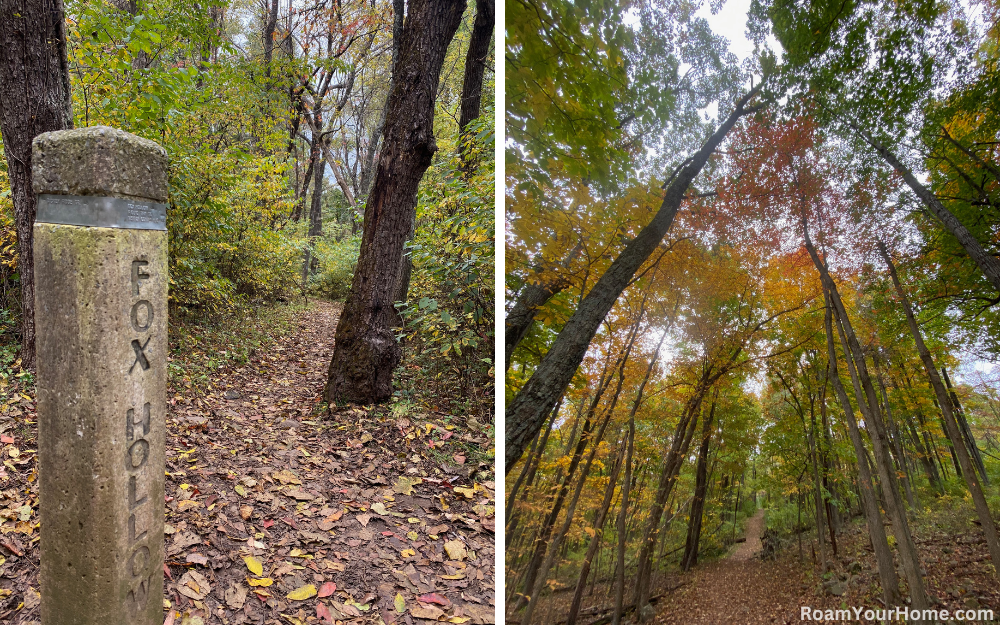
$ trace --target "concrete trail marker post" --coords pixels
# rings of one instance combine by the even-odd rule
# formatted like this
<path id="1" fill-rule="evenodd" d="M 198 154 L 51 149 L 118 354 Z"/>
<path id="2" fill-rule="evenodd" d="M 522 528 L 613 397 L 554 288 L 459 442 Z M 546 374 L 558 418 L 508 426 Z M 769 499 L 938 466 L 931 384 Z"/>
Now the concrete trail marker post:
<path id="1" fill-rule="evenodd" d="M 167 239 L 165 216 L 167 189 L 167 155 L 158 144 L 107 126 L 43 133 L 34 140 L 32 155 L 33 189 L 40 196 L 34 234 L 38 411 L 41 617 L 43 625 L 161 625 L 163 621 L 164 499 L 167 327 Z"/>

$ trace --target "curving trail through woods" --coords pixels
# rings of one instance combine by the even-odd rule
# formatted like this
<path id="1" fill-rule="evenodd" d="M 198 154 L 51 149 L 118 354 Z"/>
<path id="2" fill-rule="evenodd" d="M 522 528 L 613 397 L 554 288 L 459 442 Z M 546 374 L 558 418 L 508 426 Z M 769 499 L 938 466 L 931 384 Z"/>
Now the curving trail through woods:
<path id="1" fill-rule="evenodd" d="M 762 547 L 761 538 L 764 527 L 764 510 L 760 509 L 748 522 L 745 541 L 727 558 L 697 567 L 691 574 L 691 578 L 669 600 L 659 603 L 655 623 L 711 624 L 796 623 L 802 593 L 800 565 L 787 558 L 776 561 L 764 561 L 757 559 Z"/>

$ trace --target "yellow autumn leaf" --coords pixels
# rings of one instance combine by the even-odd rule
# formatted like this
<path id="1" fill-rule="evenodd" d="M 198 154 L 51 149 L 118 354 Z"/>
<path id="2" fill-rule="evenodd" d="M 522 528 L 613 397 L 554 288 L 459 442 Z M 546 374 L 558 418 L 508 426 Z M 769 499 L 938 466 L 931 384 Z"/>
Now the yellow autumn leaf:
<path id="1" fill-rule="evenodd" d="M 413 549 L 408 548 L 401 551 L 401 556 L 405 558 L 408 557 L 415 555 L 415 550 Z"/>
<path id="2" fill-rule="evenodd" d="M 294 590 L 287 595 L 288 599 L 301 601 L 317 595 L 317 588 L 312 584 L 308 584 Z"/>
<path id="3" fill-rule="evenodd" d="M 273 585 L 273 579 L 269 578 L 264 578 L 256 579 L 246 578 L 250 586 L 261 587 L 267 587 Z"/>
<path id="4" fill-rule="evenodd" d="M 255 575 L 258 576 L 262 575 L 263 569 L 261 562 L 252 556 L 245 556 L 243 559 L 249 571 Z"/>
<path id="5" fill-rule="evenodd" d="M 400 593 L 397 593 L 394 599 L 394 607 L 398 613 L 403 613 L 406 609 L 405 604 L 405 600 Z"/>

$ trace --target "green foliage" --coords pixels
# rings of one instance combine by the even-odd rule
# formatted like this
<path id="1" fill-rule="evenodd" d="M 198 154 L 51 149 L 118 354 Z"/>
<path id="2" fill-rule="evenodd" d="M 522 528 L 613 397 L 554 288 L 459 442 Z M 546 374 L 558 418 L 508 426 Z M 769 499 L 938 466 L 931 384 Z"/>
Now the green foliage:
<path id="1" fill-rule="evenodd" d="M 318 262 L 319 270 L 310 277 L 309 288 L 312 293 L 335 300 L 343 300 L 349 293 L 360 249 L 360 236 L 350 236 L 341 240 L 331 237 L 326 237 L 315 242 L 313 253 Z"/>
<path id="2" fill-rule="evenodd" d="M 430 357 L 436 368 L 458 377 L 464 394 L 475 380 L 477 386 L 488 385 L 493 372 L 494 302 L 494 135 L 492 109 L 487 109 L 479 119 L 471 123 L 464 148 L 466 157 L 475 166 L 468 172 L 462 170 L 462 151 L 456 149 L 428 170 L 421 187 L 417 212 L 416 237 L 407 249 L 414 263 L 408 301 L 399 305 L 405 320 L 403 335 L 416 349 Z"/>

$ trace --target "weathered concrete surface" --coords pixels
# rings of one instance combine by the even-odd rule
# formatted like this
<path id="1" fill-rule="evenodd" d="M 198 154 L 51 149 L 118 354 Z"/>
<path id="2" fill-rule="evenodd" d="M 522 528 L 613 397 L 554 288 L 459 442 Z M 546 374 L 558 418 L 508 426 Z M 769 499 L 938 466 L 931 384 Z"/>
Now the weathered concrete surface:
<path id="1" fill-rule="evenodd" d="M 162 625 L 167 326 L 167 263 L 165 231 L 88 227 L 35 223 L 34 234 L 38 409 L 41 618 L 43 625 Z M 125 163 L 142 141 L 115 130 L 113 140 L 105 142 L 108 132 L 78 151 L 77 130 L 39 136 L 33 154 L 39 154 L 39 140 L 46 144 L 42 162 L 35 161 L 35 189 L 41 193 L 89 193 L 161 199 L 163 192 L 143 193 L 141 185 L 160 166 L 160 189 L 165 189 L 165 164 L 144 167 L 139 159 L 166 161 L 156 150 L 147 150 L 132 163 Z M 83 175 L 56 171 L 56 167 L 81 167 Z M 61 150 L 60 134 L 71 135 L 65 154 Z M 39 185 L 39 167 L 49 174 Z M 106 187 L 95 186 L 86 180 L 106 182 Z M 100 163 L 118 168 L 105 171 Z M 63 186 L 51 189 L 45 181 Z"/>
<path id="2" fill-rule="evenodd" d="M 167 156 L 165 150 L 156 143 L 104 125 L 44 133 L 34 139 L 32 147 L 32 165 L 33 187 L 37 194 L 87 195 L 135 197 L 164 202 L 167 198 Z"/>

